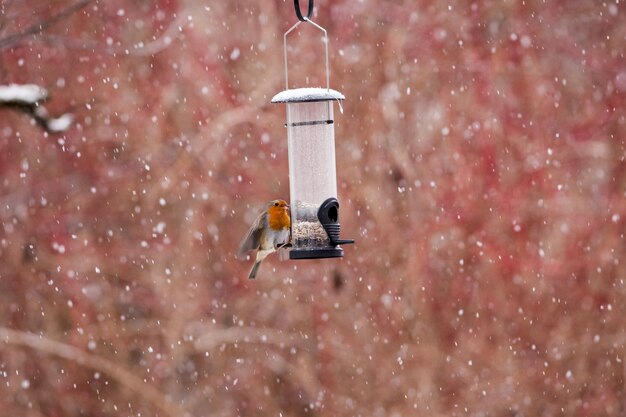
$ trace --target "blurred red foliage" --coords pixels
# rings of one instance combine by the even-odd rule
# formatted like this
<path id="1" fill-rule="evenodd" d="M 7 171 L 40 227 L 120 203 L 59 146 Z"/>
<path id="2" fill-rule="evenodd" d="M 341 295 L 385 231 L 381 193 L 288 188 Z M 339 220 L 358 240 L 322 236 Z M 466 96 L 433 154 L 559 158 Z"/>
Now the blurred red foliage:
<path id="1" fill-rule="evenodd" d="M 626 218 L 626 41 L 623 5 L 616 1 L 447 2 L 443 1 L 318 1 L 314 20 L 329 30 L 331 57 L 331 86 L 347 95 L 343 114 L 336 114 L 337 161 L 344 236 L 358 238 L 343 260 L 289 262 L 269 261 L 254 283 L 244 279 L 249 266 L 234 259 L 238 241 L 264 201 L 289 195 L 284 106 L 268 104 L 283 85 L 282 33 L 295 22 L 291 2 L 95 1 L 39 33 L 3 43 L 9 36 L 64 11 L 72 2 L 59 0 L 35 6 L 29 1 L 0 3 L 0 83 L 36 83 L 51 90 L 50 110 L 75 112 L 77 122 L 65 135 L 48 135 L 21 114 L 0 109 L 0 319 L 0 401 L 7 415 L 46 416 L 190 415 L 197 416 L 267 415 L 372 416 L 617 416 L 625 414 L 625 312 L 624 222 Z M 323 81 L 322 47 L 318 32 L 304 26 L 289 44 L 293 83 L 316 85 Z"/>

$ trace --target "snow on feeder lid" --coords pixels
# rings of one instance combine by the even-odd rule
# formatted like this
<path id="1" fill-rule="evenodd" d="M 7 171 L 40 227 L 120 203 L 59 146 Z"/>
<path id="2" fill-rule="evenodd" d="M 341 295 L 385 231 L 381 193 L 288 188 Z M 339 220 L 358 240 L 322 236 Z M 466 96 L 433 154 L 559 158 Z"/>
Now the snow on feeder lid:
<path id="1" fill-rule="evenodd" d="M 288 144 L 291 220 L 291 240 L 290 259 L 308 259 L 342 257 L 344 252 L 340 245 L 355 242 L 340 239 L 339 204 L 337 197 L 333 107 L 334 102 L 345 99 L 343 94 L 329 88 L 328 39 L 326 30 L 309 19 L 312 12 L 313 2 L 309 2 L 308 14 L 305 18 L 300 13 L 298 0 L 295 0 L 296 14 L 300 20 L 284 34 L 285 85 L 286 90 L 275 95 L 271 103 L 285 103 L 287 107 L 287 128 Z M 323 31 L 326 51 L 326 88 L 305 88 L 289 89 L 287 57 L 287 35 L 303 22 L 308 22 Z"/>
<path id="2" fill-rule="evenodd" d="M 284 103 L 307 102 L 342 100 L 346 99 L 344 95 L 336 90 L 324 88 L 299 88 L 295 89 L 289 89 L 276 94 L 271 101 L 273 103 Z"/>

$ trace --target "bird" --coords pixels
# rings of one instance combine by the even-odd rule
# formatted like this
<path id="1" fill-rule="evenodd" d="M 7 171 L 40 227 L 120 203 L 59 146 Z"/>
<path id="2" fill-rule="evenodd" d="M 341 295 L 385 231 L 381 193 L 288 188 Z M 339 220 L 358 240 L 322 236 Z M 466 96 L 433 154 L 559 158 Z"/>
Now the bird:
<path id="1" fill-rule="evenodd" d="M 266 257 L 274 252 L 281 247 L 288 243 L 290 234 L 290 224 L 289 205 L 282 199 L 269 201 L 247 232 L 240 245 L 239 252 L 239 256 L 241 257 L 252 251 L 256 250 L 256 258 L 248 277 L 250 279 L 256 278 L 260 264 Z"/>

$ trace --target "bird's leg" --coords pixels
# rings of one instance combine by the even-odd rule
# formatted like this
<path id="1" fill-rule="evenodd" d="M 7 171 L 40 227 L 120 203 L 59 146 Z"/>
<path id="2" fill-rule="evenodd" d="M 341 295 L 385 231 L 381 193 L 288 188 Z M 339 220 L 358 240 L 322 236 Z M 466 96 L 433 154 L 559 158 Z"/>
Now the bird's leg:
<path id="1" fill-rule="evenodd" d="M 291 233 L 290 233 L 286 241 L 281 244 L 275 246 L 275 249 L 278 250 L 278 249 L 292 247 L 291 240 Z"/>

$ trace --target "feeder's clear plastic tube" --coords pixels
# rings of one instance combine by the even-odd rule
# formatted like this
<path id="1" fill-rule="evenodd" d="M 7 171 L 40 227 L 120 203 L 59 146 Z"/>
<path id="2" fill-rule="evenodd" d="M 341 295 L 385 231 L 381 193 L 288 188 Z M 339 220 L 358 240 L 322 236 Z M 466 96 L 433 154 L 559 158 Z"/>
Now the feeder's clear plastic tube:
<path id="1" fill-rule="evenodd" d="M 291 210 L 292 224 L 292 243 L 295 248 L 304 249 L 329 245 L 328 238 L 317 218 L 317 212 L 321 204 L 330 197 L 337 197 L 335 147 L 333 117 L 333 101 L 319 101 L 315 102 L 287 103 L 287 120 L 288 138 Z"/>

